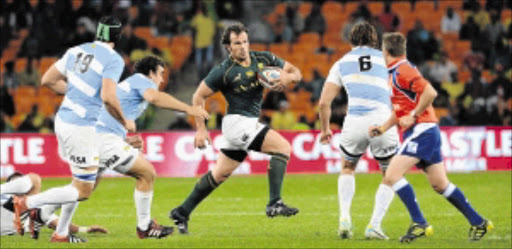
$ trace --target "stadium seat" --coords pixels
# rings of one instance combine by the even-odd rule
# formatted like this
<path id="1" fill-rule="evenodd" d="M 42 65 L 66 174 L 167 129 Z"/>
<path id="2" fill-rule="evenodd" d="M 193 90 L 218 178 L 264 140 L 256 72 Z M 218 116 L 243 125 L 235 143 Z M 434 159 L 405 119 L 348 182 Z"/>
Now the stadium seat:
<path id="1" fill-rule="evenodd" d="M 349 15 L 351 14 L 358 8 L 359 4 L 354 2 L 348 2 L 344 4 L 343 5 L 343 13 L 345 13 L 345 15 Z"/>
<path id="2" fill-rule="evenodd" d="M 312 7 L 312 3 L 306 2 L 301 2 L 299 6 L 299 11 L 300 15 L 304 18 L 308 16 L 310 14 Z"/>
<path id="3" fill-rule="evenodd" d="M 323 16 L 325 17 L 333 15 L 335 16 L 339 16 L 343 12 L 343 8 L 341 4 L 340 3 L 331 1 L 326 1 L 321 7 L 321 11 Z"/>
<path id="4" fill-rule="evenodd" d="M 78 9 L 82 6 L 83 2 L 83 0 L 72 0 L 74 1 L 70 1 L 72 2 L 72 6 L 73 10 L 77 10 Z"/>
<path id="5" fill-rule="evenodd" d="M 265 44 L 255 43 L 251 43 L 250 46 L 250 50 L 253 51 L 267 51 L 268 49 L 267 50 L 267 45 Z"/>
<path id="6" fill-rule="evenodd" d="M 383 12 L 384 7 L 384 3 L 382 2 L 370 2 L 367 4 L 368 8 L 372 14 L 373 15 L 377 15 Z"/>
<path id="7" fill-rule="evenodd" d="M 286 43 L 275 43 L 269 45 L 269 51 L 280 57 L 287 57 L 287 55 L 291 53 L 291 48 L 290 44 Z"/>
<path id="8" fill-rule="evenodd" d="M 300 35 L 299 39 L 299 43 L 308 43 L 318 45 L 320 40 L 320 37 L 318 33 L 315 33 L 311 32 L 309 33 L 304 33 Z"/>
<path id="9" fill-rule="evenodd" d="M 494 76 L 491 72 L 490 70 L 483 70 L 482 73 L 482 78 L 484 78 L 487 82 L 488 83 L 492 82 L 494 80 Z"/>
<path id="10" fill-rule="evenodd" d="M 25 58 L 18 58 L 17 60 L 16 58 L 15 65 L 15 72 L 19 72 L 17 73 L 24 71 L 27 65 L 27 59 Z"/>
<path id="11" fill-rule="evenodd" d="M 155 37 L 149 40 L 149 42 L 151 47 L 155 47 L 161 50 L 162 50 L 169 47 L 170 43 L 170 39 L 167 37 Z"/>
<path id="12" fill-rule="evenodd" d="M 446 108 L 435 108 L 435 113 L 437 117 L 438 118 L 440 119 L 441 118 L 449 115 L 449 110 Z"/>
<path id="13" fill-rule="evenodd" d="M 43 57 L 40 62 L 40 66 L 39 71 L 40 69 L 41 74 L 43 74 L 59 59 L 55 57 Z"/>
<path id="14" fill-rule="evenodd" d="M 285 3 L 279 3 L 275 5 L 273 13 L 276 15 L 284 15 L 286 12 L 287 4 Z"/>
<path id="15" fill-rule="evenodd" d="M 392 10 L 395 14 L 396 13 L 402 17 L 401 15 L 404 13 L 411 13 L 411 8 L 410 3 L 409 1 L 405 1 L 403 2 L 394 2 L 392 5 Z"/>
<path id="16" fill-rule="evenodd" d="M 153 37 L 152 31 L 150 27 L 136 27 L 133 32 L 136 36 L 144 39 L 149 40 Z"/>

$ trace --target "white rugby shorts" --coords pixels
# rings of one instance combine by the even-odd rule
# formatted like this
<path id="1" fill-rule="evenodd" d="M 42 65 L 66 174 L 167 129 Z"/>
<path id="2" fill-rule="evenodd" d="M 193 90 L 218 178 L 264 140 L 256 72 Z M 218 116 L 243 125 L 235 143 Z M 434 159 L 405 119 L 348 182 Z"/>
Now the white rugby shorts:
<path id="1" fill-rule="evenodd" d="M 55 120 L 55 132 L 58 142 L 58 152 L 61 158 L 73 167 L 84 168 L 99 166 L 99 157 L 97 141 L 97 137 L 94 126 L 79 126 L 67 123 L 62 120 L 57 116 Z"/>
<path id="2" fill-rule="evenodd" d="M 133 147 L 129 144 L 121 137 L 113 134 L 107 133 L 98 133 L 99 145 L 100 167 L 104 168 L 108 168 L 123 174 L 126 174 L 132 167 L 136 160 L 139 155 L 139 150 Z"/>
<path id="3" fill-rule="evenodd" d="M 221 147 L 218 149 L 237 150 L 242 150 L 247 151 L 249 147 L 258 134 L 265 128 L 265 125 L 259 122 L 257 117 L 248 117 L 236 114 L 229 114 L 224 117 L 222 121 L 222 134 Z"/>
<path id="4" fill-rule="evenodd" d="M 386 159 L 395 154 L 399 146 L 399 135 L 396 126 L 394 126 L 381 136 L 370 138 L 368 132 L 369 127 L 373 125 L 382 125 L 390 117 L 387 115 L 378 115 L 356 116 L 349 115 L 345 119 L 341 133 L 340 144 L 342 155 L 347 159 L 356 159 L 363 155 L 370 145 L 370 150 L 375 159 L 380 160 Z"/>

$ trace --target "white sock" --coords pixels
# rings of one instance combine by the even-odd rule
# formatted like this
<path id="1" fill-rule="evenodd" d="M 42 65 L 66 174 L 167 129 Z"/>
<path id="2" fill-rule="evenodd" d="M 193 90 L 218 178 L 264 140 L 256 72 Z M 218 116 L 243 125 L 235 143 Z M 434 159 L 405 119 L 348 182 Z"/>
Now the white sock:
<path id="1" fill-rule="evenodd" d="M 69 227 L 71 223 L 72 218 L 77 207 L 79 202 L 75 200 L 75 202 L 63 204 L 60 217 L 58 221 L 58 224 L 55 231 L 60 236 L 68 236 L 69 234 Z"/>
<path id="2" fill-rule="evenodd" d="M 340 220 L 347 220 L 351 223 L 351 218 L 350 214 L 351 204 L 353 197 L 355 193 L 355 177 L 350 174 L 341 174 L 338 179 L 338 196 L 340 211 Z"/>
<path id="3" fill-rule="evenodd" d="M 145 192 L 143 192 L 136 190 L 134 192 L 134 200 L 136 207 L 137 220 L 137 224 L 138 228 L 144 231 L 147 230 L 151 220 L 151 206 L 153 195 L 153 191 Z"/>
<path id="4" fill-rule="evenodd" d="M 70 185 L 67 185 L 63 187 L 52 188 L 48 190 L 38 194 L 27 197 L 27 205 L 28 209 L 40 207 L 46 204 L 62 204 L 74 202 L 78 201 L 79 195 L 78 190 L 74 187 Z"/>
<path id="5" fill-rule="evenodd" d="M 33 185 L 30 176 L 26 175 L 25 176 L 19 177 L 15 179 L 0 185 L 0 193 L 3 194 L 25 194 L 30 191 Z"/>
<path id="6" fill-rule="evenodd" d="M 46 224 L 49 221 L 56 211 L 57 210 L 61 207 L 61 205 L 55 204 L 51 205 L 43 205 L 40 209 L 40 217 L 42 221 Z"/>
<path id="7" fill-rule="evenodd" d="M 375 200 L 374 208 L 372 216 L 370 223 L 373 228 L 380 229 L 383 218 L 385 215 L 393 199 L 394 195 L 394 190 L 390 187 L 386 185 L 382 184 L 380 184 L 378 189 L 376 193 Z"/>

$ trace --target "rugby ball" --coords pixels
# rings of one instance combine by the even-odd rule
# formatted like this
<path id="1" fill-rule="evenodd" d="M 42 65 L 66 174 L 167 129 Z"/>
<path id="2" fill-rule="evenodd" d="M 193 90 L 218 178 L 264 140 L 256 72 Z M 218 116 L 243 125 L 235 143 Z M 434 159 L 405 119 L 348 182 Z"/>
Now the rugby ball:
<path id="1" fill-rule="evenodd" d="M 258 79 L 261 84 L 265 87 L 267 88 L 271 88 L 274 84 L 274 82 L 271 82 L 272 80 L 280 78 L 280 72 L 277 67 L 265 67 L 261 69 L 258 74 Z"/>

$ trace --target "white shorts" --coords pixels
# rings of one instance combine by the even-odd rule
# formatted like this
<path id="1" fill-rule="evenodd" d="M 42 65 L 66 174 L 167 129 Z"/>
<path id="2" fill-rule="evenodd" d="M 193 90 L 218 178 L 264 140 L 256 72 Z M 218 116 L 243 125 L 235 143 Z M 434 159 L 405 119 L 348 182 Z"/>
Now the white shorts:
<path id="1" fill-rule="evenodd" d="M 98 133 L 97 135 L 99 139 L 99 146 L 100 168 L 108 168 L 116 171 L 120 173 L 126 174 L 132 167 L 136 160 L 139 155 L 139 150 L 134 148 L 130 145 L 121 137 L 113 134 L 107 133 Z"/>
<path id="2" fill-rule="evenodd" d="M 340 145 L 343 156 L 349 160 L 357 159 L 364 154 L 369 145 L 371 152 L 375 159 L 380 160 L 384 160 L 389 158 L 395 154 L 399 146 L 399 138 L 396 126 L 394 126 L 381 136 L 370 138 L 368 132 L 369 126 L 382 124 L 390 117 L 386 115 L 374 115 L 370 116 L 347 116 L 344 122 L 341 134 L 341 138 Z"/>
<path id="3" fill-rule="evenodd" d="M 254 117 L 248 117 L 236 114 L 229 114 L 224 117 L 222 121 L 222 140 L 220 149 L 233 150 L 242 150 L 247 151 L 249 147 L 254 140 L 257 136 L 266 126 L 258 121 L 258 118 Z"/>
<path id="4" fill-rule="evenodd" d="M 94 126 L 79 126 L 67 123 L 57 117 L 55 121 L 55 131 L 58 142 L 58 152 L 61 158 L 73 167 L 84 168 L 99 166 L 99 156 L 97 144 L 97 137 Z"/>

